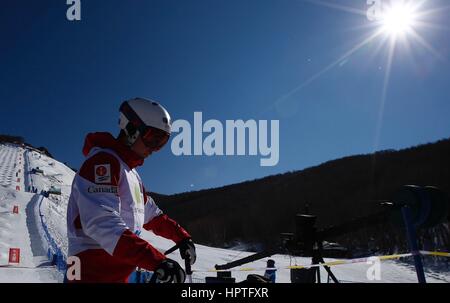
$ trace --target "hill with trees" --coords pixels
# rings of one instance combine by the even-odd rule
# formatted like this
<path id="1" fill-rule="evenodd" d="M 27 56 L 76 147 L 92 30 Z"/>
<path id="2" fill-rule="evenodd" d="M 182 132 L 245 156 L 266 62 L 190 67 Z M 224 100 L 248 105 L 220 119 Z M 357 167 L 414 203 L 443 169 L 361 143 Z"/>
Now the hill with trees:
<path id="1" fill-rule="evenodd" d="M 255 249 L 270 246 L 280 241 L 280 233 L 295 231 L 294 217 L 298 213 L 308 213 L 317 215 L 317 228 L 339 225 L 350 220 L 372 214 L 380 210 L 379 202 L 389 200 L 400 187 L 407 184 L 436 186 L 447 193 L 450 193 L 450 138 L 436 142 L 400 150 L 388 150 L 366 155 L 355 155 L 327 162 L 317 166 L 298 171 L 293 171 L 260 179 L 222 187 L 173 195 L 162 195 L 151 193 L 160 207 L 189 230 L 197 242 L 220 247 L 231 247 L 241 242 L 253 245 Z M 402 230 L 388 222 L 375 226 L 362 226 L 355 231 L 332 240 L 336 241 L 352 249 L 374 249 L 385 252 L 393 252 L 405 249 L 407 244 Z M 434 249 L 450 249 L 449 221 L 429 230 L 422 231 L 420 235 L 423 242 L 431 242 Z"/>

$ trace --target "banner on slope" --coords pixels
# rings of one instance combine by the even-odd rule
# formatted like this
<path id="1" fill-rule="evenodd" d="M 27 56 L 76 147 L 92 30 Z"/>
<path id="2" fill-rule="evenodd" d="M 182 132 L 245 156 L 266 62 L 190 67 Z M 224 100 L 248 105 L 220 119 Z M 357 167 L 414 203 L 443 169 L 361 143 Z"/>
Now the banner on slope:
<path id="1" fill-rule="evenodd" d="M 9 262 L 10 264 L 13 263 L 17 264 L 20 263 L 20 248 L 10 248 L 9 251 Z"/>

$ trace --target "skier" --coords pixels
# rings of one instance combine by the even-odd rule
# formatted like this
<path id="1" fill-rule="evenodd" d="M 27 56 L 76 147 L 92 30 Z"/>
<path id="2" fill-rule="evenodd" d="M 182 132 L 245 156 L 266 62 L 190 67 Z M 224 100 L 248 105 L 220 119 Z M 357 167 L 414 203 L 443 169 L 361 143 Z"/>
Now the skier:
<path id="1" fill-rule="evenodd" d="M 87 158 L 74 178 L 67 213 L 67 224 L 69 255 L 79 257 L 81 280 L 68 282 L 126 282 L 130 274 L 138 267 L 155 272 L 162 282 L 184 282 L 185 272 L 177 262 L 168 258 L 139 236 L 142 227 L 160 236 L 173 240 L 179 246 L 181 257 L 193 264 L 196 259 L 195 247 L 189 233 L 160 210 L 151 197 L 147 195 L 140 177 L 135 168 L 143 164 L 145 158 L 158 151 L 167 143 L 171 130 L 170 114 L 159 103 L 140 98 L 136 98 L 121 103 L 119 124 L 121 131 L 116 139 L 110 133 L 100 132 L 88 134 L 86 138 L 83 153 Z"/>

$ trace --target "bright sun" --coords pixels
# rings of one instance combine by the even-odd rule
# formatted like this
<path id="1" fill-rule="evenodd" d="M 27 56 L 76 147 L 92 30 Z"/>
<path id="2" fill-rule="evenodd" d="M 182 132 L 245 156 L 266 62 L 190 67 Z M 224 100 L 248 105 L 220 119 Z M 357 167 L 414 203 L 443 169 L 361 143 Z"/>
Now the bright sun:
<path id="1" fill-rule="evenodd" d="M 414 9 L 410 6 L 404 3 L 396 3 L 398 4 L 385 8 L 382 16 L 381 21 L 383 31 L 389 34 L 394 36 L 403 35 L 407 34 L 412 28 L 414 24 L 415 20 L 415 14 Z"/>

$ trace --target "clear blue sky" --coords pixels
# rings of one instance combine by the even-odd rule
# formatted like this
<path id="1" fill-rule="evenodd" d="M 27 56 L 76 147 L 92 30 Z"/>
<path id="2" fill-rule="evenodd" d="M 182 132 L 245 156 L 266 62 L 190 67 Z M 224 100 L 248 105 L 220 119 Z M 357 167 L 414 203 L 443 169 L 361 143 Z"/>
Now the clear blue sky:
<path id="1" fill-rule="evenodd" d="M 44 0 L 36 1 L 8 0 L 0 2 L 0 133 L 20 135 L 33 145 L 46 146 L 57 159 L 78 169 L 83 160 L 81 149 L 86 133 L 96 131 L 108 131 L 117 135 L 118 107 L 123 100 L 138 96 L 159 100 L 169 111 L 173 118 L 192 121 L 194 111 L 202 111 L 205 119 L 231 120 L 242 119 L 275 119 L 280 121 L 280 161 L 275 167 L 260 167 L 260 156 L 196 157 L 174 157 L 169 146 L 150 157 L 139 171 L 148 189 L 167 194 L 220 186 L 313 166 L 332 159 L 384 149 L 398 149 L 450 137 L 450 11 L 447 0 L 428 0 L 423 9 L 439 9 L 425 18 L 434 26 L 417 26 L 416 30 L 435 51 L 411 38 L 409 52 L 404 43 L 398 43 L 394 53 L 385 99 L 382 107 L 389 46 L 379 36 L 330 68 L 333 62 L 373 33 L 373 24 L 365 16 L 334 8 L 325 3 L 342 5 L 363 11 L 367 10 L 366 0 L 321 1 L 265 0 L 117 1 L 81 1 L 81 21 L 69 22 L 66 18 L 66 0 Z"/>

